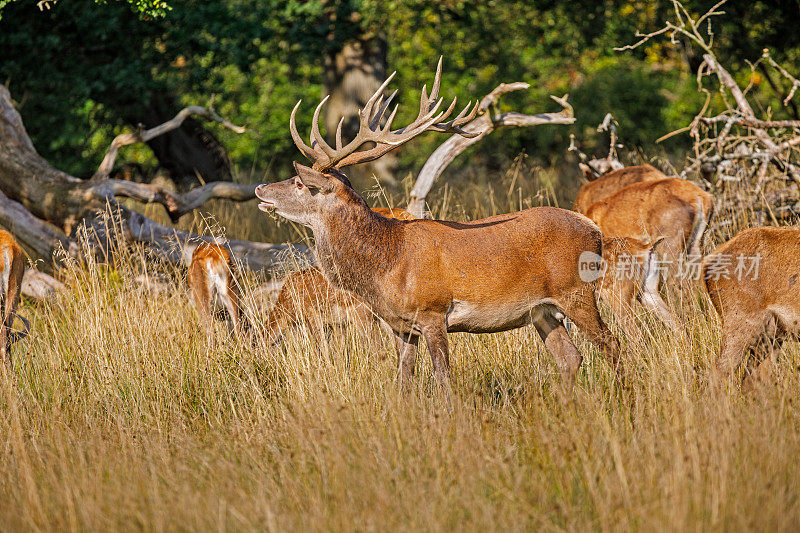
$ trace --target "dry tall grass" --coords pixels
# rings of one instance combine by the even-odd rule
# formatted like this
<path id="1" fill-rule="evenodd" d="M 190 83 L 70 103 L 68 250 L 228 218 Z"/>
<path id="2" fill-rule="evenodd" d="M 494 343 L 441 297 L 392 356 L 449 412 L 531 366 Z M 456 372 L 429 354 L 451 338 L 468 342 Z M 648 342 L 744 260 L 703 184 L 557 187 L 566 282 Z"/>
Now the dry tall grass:
<path id="1" fill-rule="evenodd" d="M 178 270 L 171 270 L 174 291 L 153 297 L 131 282 L 145 258 L 137 251 L 118 253 L 114 266 L 95 264 L 67 269 L 70 292 L 49 303 L 23 306 L 33 325 L 31 336 L 16 346 L 14 374 L 0 377 L 0 528 L 4 530 L 439 530 L 466 529 L 619 530 L 796 529 L 799 522 L 800 441 L 800 355 L 795 344 L 785 347 L 772 383 L 752 394 L 710 394 L 705 376 L 718 347 L 719 324 L 698 291 L 670 296 L 686 330 L 666 331 L 655 318 L 642 317 L 645 338 L 625 341 L 625 357 L 633 373 L 629 391 L 619 391 L 598 354 L 576 334 L 585 360 L 572 401 L 565 402 L 556 392 L 557 369 L 532 327 L 497 335 L 451 335 L 455 411 L 447 413 L 436 396 L 429 362 L 423 351 L 415 392 L 401 397 L 394 387 L 395 355 L 387 338 L 375 348 L 354 331 L 334 332 L 323 340 L 299 330 L 278 348 L 246 346 L 231 339 L 220 326 L 220 342 L 210 349 Z M 449 213 L 474 212 L 464 191 L 438 194 L 436 208 Z M 506 188 L 497 209 L 507 209 L 517 195 L 509 176 L 498 182 Z M 258 280 L 247 277 L 246 293 Z M 530 184 L 527 173 L 515 179 Z M 523 200 L 539 201 L 525 191 Z"/>

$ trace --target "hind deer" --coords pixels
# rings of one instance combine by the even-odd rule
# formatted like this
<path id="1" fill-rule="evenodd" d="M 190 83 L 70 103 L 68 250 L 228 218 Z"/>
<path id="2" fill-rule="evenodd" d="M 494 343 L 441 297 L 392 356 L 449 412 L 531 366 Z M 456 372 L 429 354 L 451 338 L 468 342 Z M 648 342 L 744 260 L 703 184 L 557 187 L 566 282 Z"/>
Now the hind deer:
<path id="1" fill-rule="evenodd" d="M 584 174 L 589 181 L 581 187 L 575 200 L 573 209 L 578 212 L 586 214 L 590 206 L 597 202 L 604 200 L 618 191 L 628 186 L 636 183 L 666 179 L 666 175 L 651 165 L 643 165 L 631 166 L 612 170 L 597 177 L 582 163 Z"/>
<path id="2" fill-rule="evenodd" d="M 21 248 L 10 233 L 4 230 L 0 230 L 0 278 L 2 282 L 0 289 L 0 298 L 2 305 L 2 324 L 0 324 L 0 357 L 11 367 L 12 361 L 10 348 L 12 344 L 26 337 L 30 329 L 30 323 L 24 318 L 16 313 L 20 301 L 22 284 L 24 273 L 24 255 Z M 13 331 L 13 323 L 15 316 L 23 322 L 24 330 L 20 332 Z"/>
<path id="3" fill-rule="evenodd" d="M 509 330 L 533 323 L 560 368 L 564 384 L 572 386 L 582 358 L 564 328 L 563 317 L 568 317 L 602 352 L 610 364 L 621 375 L 618 343 L 599 316 L 595 295 L 597 282 L 582 279 L 581 264 L 598 270 L 602 249 L 602 234 L 595 224 L 580 214 L 558 208 L 540 207 L 464 223 L 435 220 L 399 221 L 376 215 L 353 189 L 341 169 L 378 158 L 426 131 L 437 131 L 472 136 L 459 127 L 474 118 L 478 108 L 468 105 L 451 120 L 455 99 L 444 112 L 439 94 L 441 71 L 440 59 L 430 97 L 423 85 L 418 116 L 404 128 L 392 129 L 397 107 L 383 120 L 396 92 L 384 100 L 383 92 L 395 74 L 391 74 L 359 112 L 360 128 L 355 138 L 344 145 L 340 124 L 331 147 L 320 133 L 318 119 L 327 97 L 317 107 L 313 115 L 310 146 L 303 141 L 294 124 L 299 102 L 290 116 L 290 131 L 297 148 L 314 163 L 311 168 L 295 162 L 296 175 L 282 182 L 258 185 L 259 208 L 311 228 L 315 239 L 317 261 L 326 278 L 338 288 L 357 294 L 393 330 L 398 350 L 398 380 L 403 390 L 413 377 L 419 338 L 424 338 L 431 355 L 436 380 L 450 402 L 451 395 L 448 332 L 490 333 Z M 360 150 L 368 142 L 371 147 Z"/>
<path id="4" fill-rule="evenodd" d="M 356 326 L 361 333 L 370 331 L 377 319 L 366 303 L 353 293 L 338 289 L 329 283 L 318 268 L 308 268 L 292 272 L 285 280 L 281 288 L 277 299 L 268 317 L 266 330 L 267 338 L 276 343 L 286 330 L 300 326 L 322 326 L 352 324 Z M 416 220 L 414 216 L 402 208 L 371 208 L 374 212 L 384 217 L 400 220 Z"/>
<path id="5" fill-rule="evenodd" d="M 242 310 L 238 285 L 233 273 L 233 263 L 230 253 L 226 247 L 216 243 L 204 243 L 199 245 L 193 250 L 189 264 L 187 278 L 197 310 L 209 334 L 209 339 L 213 339 L 214 305 L 217 301 L 225 308 L 231 322 L 233 333 L 239 338 L 249 327 L 249 323 Z"/>
<path id="6" fill-rule="evenodd" d="M 606 265 L 599 294 L 600 298 L 608 303 L 615 317 L 619 318 L 625 331 L 632 331 L 636 329 L 633 312 L 636 302 L 640 302 L 643 306 L 656 314 L 667 325 L 672 328 L 677 327 L 677 320 L 662 298 L 659 292 L 662 278 L 658 263 L 657 248 L 664 238 L 659 238 L 653 243 L 647 243 L 631 238 L 618 237 L 603 239 L 603 258 Z"/>
<path id="7" fill-rule="evenodd" d="M 702 267 L 702 282 L 722 322 L 722 337 L 715 378 L 727 378 L 734 374 L 748 355 L 745 385 L 751 385 L 772 365 L 760 365 L 768 357 L 772 360 L 782 344 L 787 338 L 800 332 L 800 227 L 759 227 L 744 230 L 705 258 Z"/>
<path id="8" fill-rule="evenodd" d="M 646 242 L 652 242 L 660 237 L 664 238 L 661 255 L 671 264 L 676 265 L 685 254 L 700 257 L 702 238 L 714 206 L 713 196 L 687 180 L 676 178 L 666 178 L 661 180 L 640 182 L 624 187 L 605 199 L 590 205 L 585 214 L 600 227 L 606 237 L 627 237 Z"/>

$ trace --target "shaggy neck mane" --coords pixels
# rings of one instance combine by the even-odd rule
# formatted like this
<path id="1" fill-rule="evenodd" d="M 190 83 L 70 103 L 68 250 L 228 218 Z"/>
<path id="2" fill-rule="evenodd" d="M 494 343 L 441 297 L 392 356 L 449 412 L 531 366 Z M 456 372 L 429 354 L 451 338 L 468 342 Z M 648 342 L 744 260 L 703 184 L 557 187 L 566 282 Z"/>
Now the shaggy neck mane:
<path id="1" fill-rule="evenodd" d="M 374 281 L 380 274 L 389 270 L 396 262 L 402 239 L 402 222 L 375 214 L 357 193 L 348 187 L 343 187 L 337 193 L 341 200 L 335 208 L 323 214 L 321 228 L 313 228 L 316 244 L 316 251 L 320 265 L 326 276 L 334 284 L 363 296 L 364 291 L 369 291 Z"/>

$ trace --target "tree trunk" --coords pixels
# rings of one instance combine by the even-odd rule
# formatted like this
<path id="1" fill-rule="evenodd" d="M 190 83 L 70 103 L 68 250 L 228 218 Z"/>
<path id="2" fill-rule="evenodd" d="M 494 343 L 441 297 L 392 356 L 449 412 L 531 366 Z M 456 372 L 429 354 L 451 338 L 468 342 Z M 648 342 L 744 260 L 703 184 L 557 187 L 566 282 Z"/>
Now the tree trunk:
<path id="1" fill-rule="evenodd" d="M 343 138 L 348 139 L 354 138 L 358 132 L 359 124 L 357 113 L 380 86 L 386 77 L 387 49 L 385 41 L 377 37 L 354 40 L 345 44 L 338 52 L 326 58 L 324 83 L 326 93 L 330 95 L 325 118 L 325 126 L 328 139 L 332 143 L 340 119 L 344 117 L 342 130 Z M 369 170 L 375 174 L 381 183 L 395 185 L 394 171 L 397 161 L 396 155 L 390 153 L 368 164 Z"/>

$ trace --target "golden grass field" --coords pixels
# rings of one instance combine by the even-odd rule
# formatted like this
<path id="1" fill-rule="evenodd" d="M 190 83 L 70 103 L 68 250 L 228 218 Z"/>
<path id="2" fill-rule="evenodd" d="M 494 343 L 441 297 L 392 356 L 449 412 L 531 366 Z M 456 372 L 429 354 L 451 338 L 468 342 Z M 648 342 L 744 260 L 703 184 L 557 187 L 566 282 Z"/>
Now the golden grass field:
<path id="1" fill-rule="evenodd" d="M 642 317 L 643 338 L 623 337 L 625 362 L 631 371 L 630 390 L 620 390 L 599 354 L 575 333 L 585 360 L 572 397 L 559 396 L 558 371 L 532 327 L 496 335 L 450 335 L 454 407 L 449 413 L 436 394 L 426 352 L 421 353 L 415 391 L 404 397 L 395 390 L 395 351 L 386 337 L 371 342 L 352 330 L 334 331 L 324 339 L 302 330 L 290 335 L 281 347 L 249 346 L 230 338 L 220 323 L 218 343 L 210 349 L 179 269 L 163 267 L 173 290 L 152 296 L 130 280 L 143 270 L 146 256 L 136 249 L 118 252 L 112 265 L 71 266 L 62 273 L 70 291 L 47 303 L 25 302 L 20 309 L 32 322 L 32 335 L 15 346 L 15 369 L 0 378 L 0 530 L 232 530 L 492 530 L 795 530 L 800 522 L 800 376 L 797 344 L 786 345 L 771 380 L 753 393 L 712 393 L 706 380 L 719 343 L 719 322 L 701 292 L 693 287 L 668 295 L 686 330 L 668 331 L 653 317 Z M 514 169 L 494 182 L 492 190 L 441 187 L 432 198 L 436 214 L 462 219 L 551 201 L 545 172 Z M 217 225 L 237 237 L 301 240 L 301 232 L 258 214 L 252 204 L 215 207 Z M 248 274 L 243 282 L 247 296 L 260 279 Z"/>

